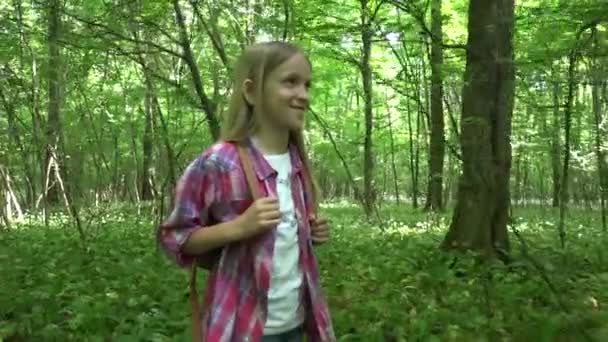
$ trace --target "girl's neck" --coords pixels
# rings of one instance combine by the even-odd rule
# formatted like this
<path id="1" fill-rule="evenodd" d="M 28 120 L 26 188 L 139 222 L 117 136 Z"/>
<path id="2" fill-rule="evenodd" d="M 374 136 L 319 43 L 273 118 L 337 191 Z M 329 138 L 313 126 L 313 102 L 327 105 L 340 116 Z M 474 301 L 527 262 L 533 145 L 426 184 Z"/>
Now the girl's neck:
<path id="1" fill-rule="evenodd" d="M 256 146 L 265 154 L 273 155 L 274 154 L 282 154 L 288 151 L 289 136 L 289 132 L 284 130 L 280 130 L 276 128 L 262 126 L 255 132 L 252 138 L 255 142 Z"/>

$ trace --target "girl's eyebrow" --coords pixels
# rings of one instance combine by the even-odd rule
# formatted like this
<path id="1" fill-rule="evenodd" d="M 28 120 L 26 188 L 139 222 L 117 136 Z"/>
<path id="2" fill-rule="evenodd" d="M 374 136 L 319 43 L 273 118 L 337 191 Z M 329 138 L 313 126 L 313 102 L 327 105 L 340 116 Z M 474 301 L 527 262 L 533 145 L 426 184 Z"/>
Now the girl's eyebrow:
<path id="1" fill-rule="evenodd" d="M 292 71 L 287 71 L 283 76 L 283 78 L 297 77 L 298 78 L 303 79 L 307 82 L 311 82 L 311 78 L 306 78 L 302 77 L 302 75 L 296 72 Z"/>

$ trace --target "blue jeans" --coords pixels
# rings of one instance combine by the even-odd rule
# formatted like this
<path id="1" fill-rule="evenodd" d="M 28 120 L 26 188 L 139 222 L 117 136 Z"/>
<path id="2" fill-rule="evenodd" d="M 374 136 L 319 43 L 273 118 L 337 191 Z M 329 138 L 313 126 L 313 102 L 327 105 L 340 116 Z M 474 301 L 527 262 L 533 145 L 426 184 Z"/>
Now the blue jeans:
<path id="1" fill-rule="evenodd" d="M 292 330 L 276 335 L 266 335 L 262 337 L 262 342 L 302 342 L 304 337 L 302 327 L 299 327 Z"/>

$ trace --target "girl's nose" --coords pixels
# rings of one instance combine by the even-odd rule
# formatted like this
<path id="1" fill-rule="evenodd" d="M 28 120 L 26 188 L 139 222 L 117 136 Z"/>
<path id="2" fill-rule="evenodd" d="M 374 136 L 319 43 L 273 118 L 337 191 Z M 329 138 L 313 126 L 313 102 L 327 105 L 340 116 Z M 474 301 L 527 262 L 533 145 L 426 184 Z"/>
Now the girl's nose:
<path id="1" fill-rule="evenodd" d="M 298 88 L 298 92 L 297 94 L 299 99 L 307 102 L 305 103 L 308 104 L 309 98 L 309 91 L 307 87 L 303 85 L 299 87 Z"/>

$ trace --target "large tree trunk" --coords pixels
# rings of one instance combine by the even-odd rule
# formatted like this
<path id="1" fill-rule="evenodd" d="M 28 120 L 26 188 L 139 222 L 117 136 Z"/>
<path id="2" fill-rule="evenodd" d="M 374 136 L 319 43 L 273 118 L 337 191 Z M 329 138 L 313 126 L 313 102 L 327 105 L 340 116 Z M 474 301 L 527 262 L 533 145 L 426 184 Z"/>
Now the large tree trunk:
<path id="1" fill-rule="evenodd" d="M 445 149 L 444 134 L 443 99 L 443 87 L 442 82 L 441 69 L 443 62 L 441 8 L 442 0 L 433 0 L 431 6 L 432 25 L 431 29 L 433 37 L 431 55 L 431 71 L 432 69 L 431 82 L 432 86 L 431 93 L 431 119 L 430 117 L 431 129 L 430 148 L 428 189 L 427 193 L 428 195 L 425 209 L 435 211 L 441 211 L 443 208 L 442 193 L 443 187 L 443 173 Z"/>
<path id="2" fill-rule="evenodd" d="M 461 126 L 461 140 L 463 163 L 463 172 L 459 180 L 458 199 L 449 230 L 442 244 L 443 249 L 474 250 L 488 257 L 504 257 L 510 249 L 507 228 L 510 198 L 509 183 L 511 164 L 511 121 L 514 99 L 514 56 L 512 44 L 512 34 L 514 27 L 514 0 L 471 0 L 469 7 L 468 37 Z"/>

